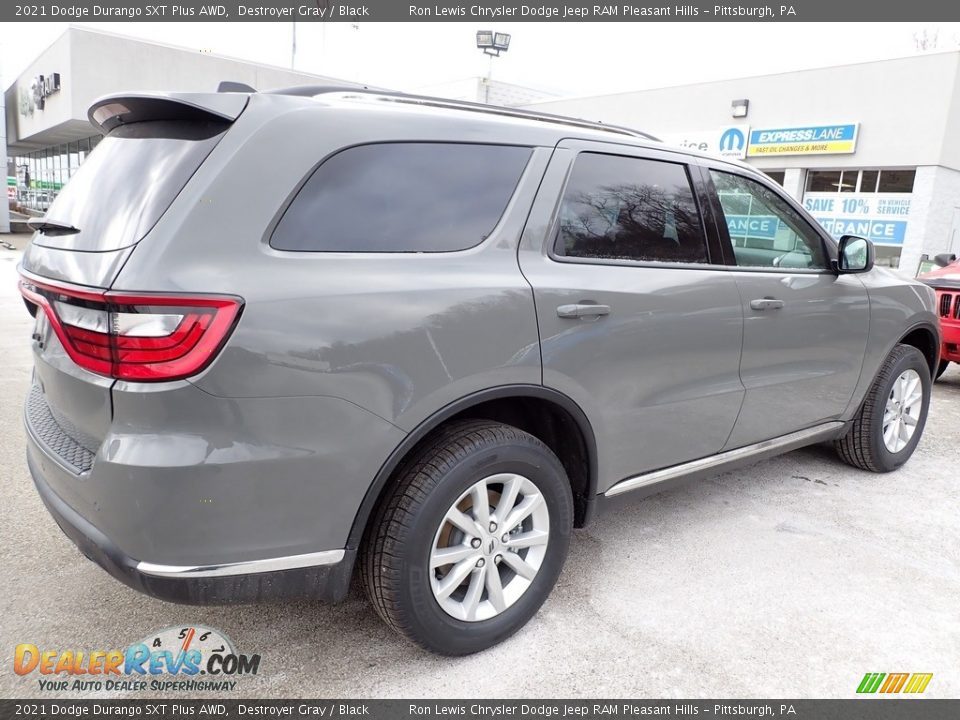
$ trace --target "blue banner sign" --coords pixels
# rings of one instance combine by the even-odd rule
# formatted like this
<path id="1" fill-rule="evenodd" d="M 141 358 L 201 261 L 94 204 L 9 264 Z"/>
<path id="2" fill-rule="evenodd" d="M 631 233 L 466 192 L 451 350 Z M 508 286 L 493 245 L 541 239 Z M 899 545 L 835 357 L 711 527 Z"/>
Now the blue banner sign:
<path id="1" fill-rule="evenodd" d="M 878 244 L 887 245 L 903 245 L 907 226 L 907 221 L 898 221 L 858 218 L 839 218 L 821 217 L 816 219 L 832 236 L 838 239 L 844 235 L 854 235 L 867 238 Z"/>
<path id="2" fill-rule="evenodd" d="M 778 218 L 774 216 L 758 215 L 726 215 L 729 233 L 732 238 L 752 238 L 775 239 L 779 224 Z"/>
<path id="3" fill-rule="evenodd" d="M 837 238 L 845 234 L 867 237 L 877 244 L 898 246 L 904 243 L 910 214 L 911 198 L 909 194 L 902 193 L 881 194 L 869 192 L 857 193 L 805 193 L 804 206 L 830 234 Z"/>
<path id="4" fill-rule="evenodd" d="M 855 152 L 858 133 L 858 123 L 780 128 L 755 129 L 751 131 L 747 153 L 748 157 L 788 155 L 850 154 Z"/>

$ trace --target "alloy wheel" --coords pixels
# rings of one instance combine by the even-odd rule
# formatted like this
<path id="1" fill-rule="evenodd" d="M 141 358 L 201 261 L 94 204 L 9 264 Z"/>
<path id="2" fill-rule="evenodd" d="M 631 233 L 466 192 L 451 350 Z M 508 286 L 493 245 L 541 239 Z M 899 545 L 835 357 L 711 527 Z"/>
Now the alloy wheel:
<path id="1" fill-rule="evenodd" d="M 530 479 L 514 473 L 499 473 L 480 480 L 463 493 L 447 511 L 436 533 L 429 558 L 430 581 L 434 596 L 441 608 L 449 615 L 460 620 L 472 622 L 490 619 L 502 613 L 519 600 L 531 585 L 544 560 L 550 535 L 549 511 L 544 497 Z"/>
<path id="2" fill-rule="evenodd" d="M 923 403 L 923 389 L 920 375 L 913 369 L 907 369 L 897 377 L 892 386 L 885 406 L 882 427 L 883 442 L 888 451 L 895 453 L 902 451 L 910 441 L 914 434 L 919 421 Z"/>

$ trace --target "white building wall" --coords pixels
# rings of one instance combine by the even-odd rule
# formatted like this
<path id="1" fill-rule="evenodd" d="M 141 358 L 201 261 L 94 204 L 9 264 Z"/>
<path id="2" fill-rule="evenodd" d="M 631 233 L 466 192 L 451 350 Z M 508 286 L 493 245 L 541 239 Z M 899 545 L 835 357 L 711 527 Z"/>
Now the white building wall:
<path id="1" fill-rule="evenodd" d="M 926 166 L 917 168 L 906 236 L 901 257 L 900 270 L 910 275 L 915 271 L 922 255 L 926 254 L 931 257 L 937 254 L 950 251 L 960 253 L 960 175 L 960 171 L 940 166 Z"/>
<path id="2" fill-rule="evenodd" d="M 475 76 L 446 82 L 411 88 L 410 93 L 471 102 L 477 102 L 509 107 L 520 106 L 554 97 L 556 95 L 533 88 L 489 79 L 483 77 Z"/>
<path id="3" fill-rule="evenodd" d="M 805 171 L 798 168 L 788 168 L 785 172 L 783 186 L 786 192 L 798 202 L 802 202 L 805 182 Z"/>
<path id="4" fill-rule="evenodd" d="M 432 96 L 453 100 L 472 102 L 483 101 L 480 92 L 480 77 L 473 76 L 444 82 L 405 88 L 404 90 L 412 94 Z"/>
<path id="5" fill-rule="evenodd" d="M 510 107 L 522 106 L 534 102 L 547 99 L 555 95 L 534 88 L 492 80 L 488 82 L 486 78 L 480 78 L 479 92 L 488 104 Z M 487 94 L 486 89 L 489 84 L 489 100 L 486 100 Z"/>

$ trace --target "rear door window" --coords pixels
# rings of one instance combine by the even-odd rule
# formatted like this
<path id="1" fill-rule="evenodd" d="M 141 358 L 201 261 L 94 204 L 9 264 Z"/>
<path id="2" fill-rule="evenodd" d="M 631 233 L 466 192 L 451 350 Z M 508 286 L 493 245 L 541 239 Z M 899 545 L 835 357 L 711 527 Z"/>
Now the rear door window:
<path id="1" fill-rule="evenodd" d="M 174 200 L 229 126 L 226 122 L 145 121 L 119 126 L 104 137 L 55 199 L 46 215 L 50 221 L 78 228 L 79 232 L 66 235 L 37 235 L 37 245 L 80 251 L 106 251 L 119 249 L 136 243 L 146 235 Z"/>
<path id="2" fill-rule="evenodd" d="M 682 164 L 624 156 L 582 152 L 577 158 L 562 199 L 559 231 L 554 250 L 555 254 L 562 257 L 678 263 L 704 263 L 708 261 L 706 238 L 686 169 Z"/>
<path id="3" fill-rule="evenodd" d="M 270 245 L 278 250 L 328 252 L 447 252 L 470 248 L 482 242 L 498 224 L 533 151 L 528 147 L 473 144 L 433 143 L 385 143 L 351 147 L 330 157 L 316 169 L 287 208 L 272 235 Z"/>

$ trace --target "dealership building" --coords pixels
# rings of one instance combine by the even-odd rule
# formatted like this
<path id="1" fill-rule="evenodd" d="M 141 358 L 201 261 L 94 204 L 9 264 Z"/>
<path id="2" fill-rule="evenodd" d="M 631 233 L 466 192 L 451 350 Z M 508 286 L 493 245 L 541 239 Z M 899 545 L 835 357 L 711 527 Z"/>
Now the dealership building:
<path id="1" fill-rule="evenodd" d="M 672 143 L 743 160 L 770 175 L 807 208 L 833 235 L 854 234 L 871 238 L 877 246 L 879 261 L 912 275 L 923 255 L 960 251 L 960 52 L 951 51 L 866 63 L 642 91 L 536 102 L 526 108 L 639 128 Z"/>

